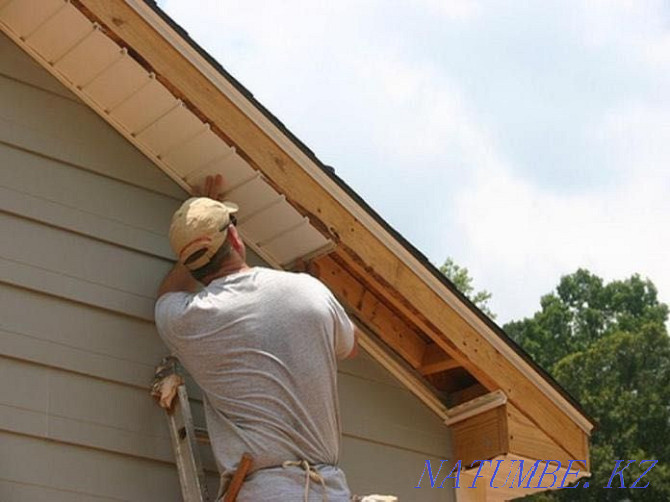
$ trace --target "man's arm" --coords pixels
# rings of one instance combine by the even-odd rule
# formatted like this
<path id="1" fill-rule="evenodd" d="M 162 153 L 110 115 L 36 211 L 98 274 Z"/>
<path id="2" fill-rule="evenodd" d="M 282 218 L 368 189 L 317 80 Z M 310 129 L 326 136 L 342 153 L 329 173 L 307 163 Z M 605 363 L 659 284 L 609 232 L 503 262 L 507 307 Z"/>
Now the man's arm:
<path id="1" fill-rule="evenodd" d="M 355 357 L 358 355 L 359 349 L 358 341 L 361 333 L 361 331 L 354 323 L 354 339 L 353 346 L 351 350 L 348 355 L 345 356 L 344 359 L 350 359 Z"/>
<path id="2" fill-rule="evenodd" d="M 159 298 L 166 293 L 177 292 L 185 292 L 194 293 L 198 291 L 200 287 L 200 285 L 193 277 L 187 268 L 182 264 L 176 263 L 172 269 L 163 280 L 158 290 L 157 298 Z"/>

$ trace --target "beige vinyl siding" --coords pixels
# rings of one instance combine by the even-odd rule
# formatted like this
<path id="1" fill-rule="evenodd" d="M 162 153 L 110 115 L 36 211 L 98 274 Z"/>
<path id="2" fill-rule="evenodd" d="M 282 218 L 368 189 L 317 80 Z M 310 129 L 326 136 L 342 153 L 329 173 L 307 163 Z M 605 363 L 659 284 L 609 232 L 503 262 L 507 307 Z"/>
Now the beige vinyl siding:
<path id="1" fill-rule="evenodd" d="M 433 412 L 416 398 L 391 375 L 367 354 L 361 352 L 355 359 L 341 362 L 339 374 L 340 397 L 344 436 L 341 460 L 351 487 L 358 493 L 394 494 L 400 496 L 400 501 L 455 501 L 454 491 L 445 484 L 445 489 L 430 489 L 424 479 L 421 489 L 414 489 L 418 482 L 427 459 L 439 467 L 439 459 L 448 459 L 451 451 L 447 429 Z"/>
<path id="2" fill-rule="evenodd" d="M 3 36 L 0 40 L 0 291 L 0 486 L 1 501 L 176 501 L 181 499 L 164 417 L 147 395 L 154 366 L 166 352 L 152 325 L 155 288 L 172 263 L 166 236 L 169 217 L 186 195 L 146 158 Z M 448 432 L 438 419 L 368 355 L 343 363 L 339 377 L 344 431 L 343 465 L 356 492 L 396 492 L 408 500 L 453 500 L 451 490 L 413 490 L 426 458 L 449 458 Z M 190 385 L 196 421 L 202 423 L 202 407 L 196 387 Z M 203 452 L 213 486 L 217 481 L 211 453 Z"/>
<path id="3" fill-rule="evenodd" d="M 180 500 L 174 493 L 179 491 L 178 481 L 171 465 L 128 456 L 117 455 L 106 451 L 80 447 L 60 442 L 46 441 L 33 437 L 0 432 L 0 442 L 3 447 L 3 453 L 0 457 L 0 471 L 3 477 L 0 481 L 0 495 L 3 502 L 17 501 L 46 502 L 115 501 L 128 500 L 147 501 Z"/>

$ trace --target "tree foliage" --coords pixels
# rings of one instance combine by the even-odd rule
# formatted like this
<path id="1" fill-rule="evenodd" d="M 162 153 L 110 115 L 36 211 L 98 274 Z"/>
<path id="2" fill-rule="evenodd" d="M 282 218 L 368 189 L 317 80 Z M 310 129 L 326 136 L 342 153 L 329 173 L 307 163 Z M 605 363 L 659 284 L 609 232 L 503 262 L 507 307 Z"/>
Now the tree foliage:
<path id="1" fill-rule="evenodd" d="M 562 278 L 555 292 L 544 296 L 541 301 L 541 310 L 531 318 L 507 324 L 504 329 L 572 395 L 599 424 L 592 438 L 591 459 L 593 478 L 588 489 L 569 489 L 534 496 L 536 500 L 605 501 L 633 500 L 670 501 L 670 345 L 670 338 L 667 331 L 668 306 L 658 301 L 656 289 L 652 282 L 635 275 L 626 280 L 607 283 L 584 269 Z M 612 483 L 618 489 L 605 489 L 615 464 L 618 459 L 634 459 L 638 460 L 651 459 L 660 460 L 640 484 L 650 483 L 646 489 L 619 489 L 619 477 Z M 641 472 L 633 465 L 625 471 L 626 487 L 630 485 Z"/>
<path id="2" fill-rule="evenodd" d="M 441 273 L 445 275 L 456 287 L 462 293 L 480 309 L 491 318 L 495 319 L 495 315 L 491 310 L 488 303 L 492 296 L 491 293 L 485 290 L 475 291 L 473 284 L 473 280 L 470 276 L 467 268 L 457 265 L 452 258 L 447 258 L 444 263 L 439 269 Z"/>

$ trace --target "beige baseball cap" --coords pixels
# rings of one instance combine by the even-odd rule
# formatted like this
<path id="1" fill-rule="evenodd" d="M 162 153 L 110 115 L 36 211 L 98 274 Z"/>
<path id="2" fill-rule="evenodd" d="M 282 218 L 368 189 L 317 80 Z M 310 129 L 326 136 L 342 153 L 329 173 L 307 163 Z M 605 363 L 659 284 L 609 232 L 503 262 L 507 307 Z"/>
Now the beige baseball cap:
<path id="1" fill-rule="evenodd" d="M 173 216 L 169 232 L 169 238 L 171 246 L 179 261 L 191 270 L 196 270 L 206 265 L 224 242 L 227 236 L 232 214 L 238 211 L 238 206 L 231 202 L 221 202 L 205 197 L 195 197 L 186 200 Z M 194 254 L 203 250 L 205 251 L 194 260 L 188 261 Z"/>

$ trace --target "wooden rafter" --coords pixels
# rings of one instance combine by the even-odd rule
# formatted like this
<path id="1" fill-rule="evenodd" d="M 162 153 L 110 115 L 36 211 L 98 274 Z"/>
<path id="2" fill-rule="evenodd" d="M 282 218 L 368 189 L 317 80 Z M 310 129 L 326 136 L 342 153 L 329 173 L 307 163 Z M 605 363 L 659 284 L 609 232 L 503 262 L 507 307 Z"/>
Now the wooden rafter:
<path id="1" fill-rule="evenodd" d="M 458 362 L 447 354 L 445 352 L 440 346 L 434 343 L 431 343 L 426 346 L 421 365 L 418 369 L 422 375 L 428 375 L 448 371 L 462 366 Z"/>
<path id="2" fill-rule="evenodd" d="M 412 367 L 417 368 L 422 365 L 427 344 L 415 329 L 404 321 L 388 307 L 373 293 L 366 288 L 364 284 L 357 280 L 341 266 L 331 258 L 326 256 L 321 258 L 310 266 L 309 271 L 323 281 L 343 303 L 349 307 L 358 318 L 381 339 L 396 350 Z"/>

